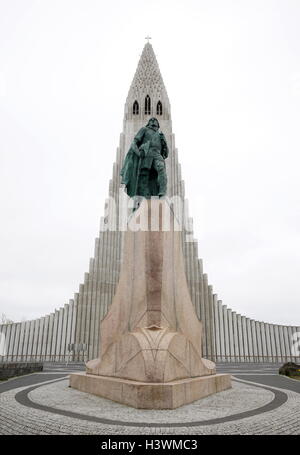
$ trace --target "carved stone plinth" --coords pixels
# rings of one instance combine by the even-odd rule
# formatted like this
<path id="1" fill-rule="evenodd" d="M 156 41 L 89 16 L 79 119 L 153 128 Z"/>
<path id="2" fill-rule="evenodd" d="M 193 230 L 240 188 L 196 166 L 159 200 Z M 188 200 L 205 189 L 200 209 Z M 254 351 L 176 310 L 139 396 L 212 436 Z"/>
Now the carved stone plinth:
<path id="1" fill-rule="evenodd" d="M 118 287 L 110 309 L 101 323 L 100 331 L 101 335 L 100 358 L 87 362 L 86 374 L 71 374 L 70 383 L 72 387 L 121 402 L 138 408 L 171 409 L 208 395 L 231 387 L 230 375 L 216 375 L 215 364 L 201 357 L 202 325 L 198 319 L 191 301 L 186 280 L 181 245 L 181 233 L 180 228 L 166 200 L 145 200 L 129 221 L 129 228 L 124 237 L 123 259 Z"/>
<path id="2" fill-rule="evenodd" d="M 156 383 L 135 381 L 111 377 L 99 376 L 83 373 L 76 373 L 71 375 L 70 382 L 70 386 L 82 391 L 110 399 L 117 402 L 140 409 L 174 409 L 218 392 L 231 388 L 231 377 L 227 374 L 218 374 L 193 378 L 184 379 L 161 383 L 157 382 Z"/>

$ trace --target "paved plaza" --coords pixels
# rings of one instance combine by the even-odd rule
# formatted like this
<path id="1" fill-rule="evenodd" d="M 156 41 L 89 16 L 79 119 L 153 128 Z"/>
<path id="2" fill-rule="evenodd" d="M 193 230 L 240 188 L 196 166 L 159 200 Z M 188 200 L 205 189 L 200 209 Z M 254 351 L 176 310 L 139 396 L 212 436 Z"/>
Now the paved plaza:
<path id="1" fill-rule="evenodd" d="M 232 389 L 205 398 L 174 410 L 141 410 L 129 407 L 89 394 L 68 387 L 68 376 L 72 372 L 84 369 L 83 365 L 46 364 L 43 372 L 12 379 L 0 384 L 0 434 L 7 435 L 79 434 L 117 435 L 124 434 L 149 434 L 178 435 L 201 434 L 205 435 L 232 434 L 253 435 L 300 434 L 300 382 L 278 375 L 278 366 L 273 364 L 218 364 L 218 371 L 232 374 Z"/>

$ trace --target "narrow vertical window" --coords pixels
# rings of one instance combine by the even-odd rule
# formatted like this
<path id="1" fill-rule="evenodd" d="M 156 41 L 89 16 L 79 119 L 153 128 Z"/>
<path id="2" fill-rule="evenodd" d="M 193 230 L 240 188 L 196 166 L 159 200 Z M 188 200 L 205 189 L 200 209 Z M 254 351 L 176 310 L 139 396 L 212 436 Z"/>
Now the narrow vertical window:
<path id="1" fill-rule="evenodd" d="M 151 101 L 149 95 L 147 95 L 145 99 L 145 115 L 150 115 L 151 113 Z"/>
<path id="2" fill-rule="evenodd" d="M 161 101 L 158 101 L 157 106 L 157 107 L 156 111 L 157 115 L 162 115 L 162 105 Z"/>
<path id="3" fill-rule="evenodd" d="M 139 113 L 139 105 L 137 101 L 135 99 L 135 102 L 133 104 L 133 115 L 138 115 Z"/>

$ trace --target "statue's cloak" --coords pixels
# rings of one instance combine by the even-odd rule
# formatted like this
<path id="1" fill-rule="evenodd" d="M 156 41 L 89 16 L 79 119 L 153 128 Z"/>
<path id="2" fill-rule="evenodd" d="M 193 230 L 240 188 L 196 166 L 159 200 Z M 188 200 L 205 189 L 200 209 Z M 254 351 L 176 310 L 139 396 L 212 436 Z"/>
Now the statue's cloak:
<path id="1" fill-rule="evenodd" d="M 128 152 L 124 161 L 124 164 L 120 173 L 121 177 L 121 183 L 125 184 L 127 193 L 129 197 L 134 197 L 139 193 L 138 188 L 138 182 L 140 171 L 139 161 L 140 159 L 135 150 L 134 146 L 131 146 Z M 157 195 L 158 191 L 157 177 L 157 173 L 155 169 L 151 168 L 149 175 L 148 187 L 149 192 L 148 196 L 144 194 L 144 197 L 149 197 L 153 195 Z"/>
<path id="2" fill-rule="evenodd" d="M 138 174 L 139 170 L 139 156 L 135 152 L 133 147 L 131 146 L 127 154 L 125 159 L 124 164 L 120 173 L 121 177 L 121 184 L 125 184 L 127 193 L 129 197 L 135 196 L 135 192 L 137 187 Z"/>

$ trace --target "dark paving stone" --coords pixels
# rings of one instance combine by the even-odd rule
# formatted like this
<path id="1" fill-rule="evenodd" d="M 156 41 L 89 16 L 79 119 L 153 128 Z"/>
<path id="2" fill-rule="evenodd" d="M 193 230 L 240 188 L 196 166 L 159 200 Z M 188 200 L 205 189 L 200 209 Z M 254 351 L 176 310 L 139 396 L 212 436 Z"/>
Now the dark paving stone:
<path id="1" fill-rule="evenodd" d="M 59 373 L 55 374 L 51 373 L 53 374 L 32 374 L 19 377 L 6 381 L 0 383 L 0 393 L 15 389 L 15 388 L 29 386 L 43 382 L 48 381 L 52 379 L 56 379 L 61 378 L 67 375 L 69 373 Z"/>
<path id="2" fill-rule="evenodd" d="M 237 373 L 235 373 L 234 376 L 242 380 L 248 381 L 252 381 L 256 383 L 273 387 L 277 387 L 282 389 L 286 389 L 295 392 L 300 393 L 300 381 L 290 379 L 280 375 L 261 375 L 257 374 L 249 375 L 240 375 Z"/>

